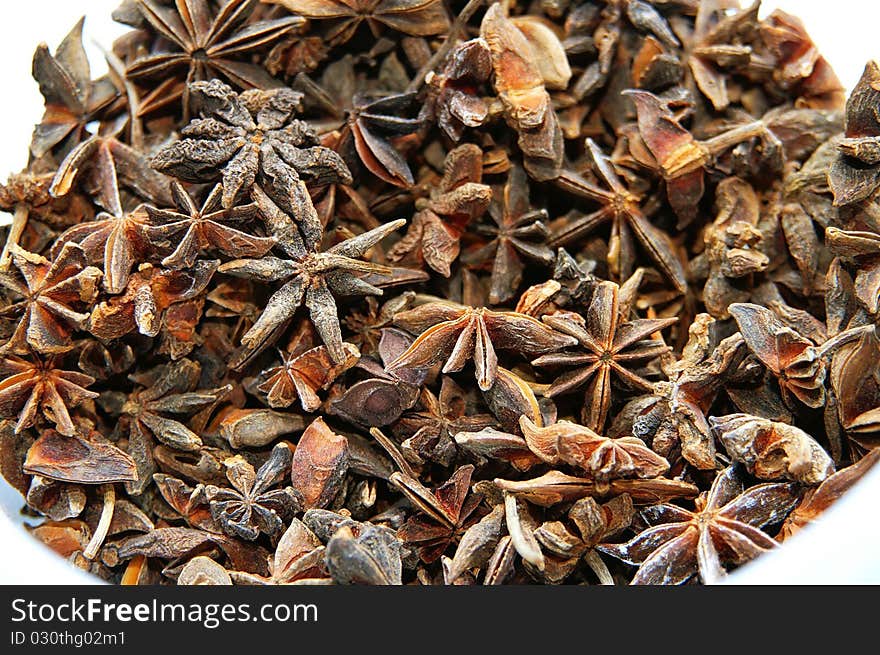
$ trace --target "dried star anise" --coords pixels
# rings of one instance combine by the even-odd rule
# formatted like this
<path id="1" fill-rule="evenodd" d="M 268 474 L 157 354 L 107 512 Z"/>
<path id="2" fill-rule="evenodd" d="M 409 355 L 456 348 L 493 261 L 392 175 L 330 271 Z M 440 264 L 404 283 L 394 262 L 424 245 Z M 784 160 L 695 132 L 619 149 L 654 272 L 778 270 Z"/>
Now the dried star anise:
<path id="1" fill-rule="evenodd" d="M 278 19 L 246 23 L 256 4 L 256 0 L 228 0 L 215 13 L 207 0 L 176 0 L 174 8 L 166 7 L 153 0 L 137 0 L 138 8 L 155 33 L 176 50 L 155 52 L 139 58 L 129 65 L 126 71 L 127 78 L 139 81 L 146 79 L 163 79 L 159 88 L 168 88 L 178 69 L 186 69 L 186 74 L 173 86 L 173 90 L 159 98 L 145 98 L 145 104 L 157 108 L 181 101 L 184 120 L 190 116 L 189 83 L 221 77 L 242 88 L 268 88 L 280 85 L 263 68 L 246 60 L 247 55 L 256 49 L 272 44 L 292 29 L 303 24 L 303 19 L 297 16 L 286 16 Z"/>
<path id="2" fill-rule="evenodd" d="M 436 396 L 426 388 L 419 397 L 420 407 L 418 411 L 406 412 L 394 425 L 394 433 L 407 438 L 402 444 L 403 453 L 413 453 L 414 457 L 439 462 L 447 466 L 455 459 L 455 446 L 452 438 L 458 433 L 476 431 L 494 424 L 495 420 L 492 416 L 484 414 L 467 414 L 467 400 L 463 391 L 449 376 L 443 376 L 440 393 Z"/>
<path id="3" fill-rule="evenodd" d="M 82 30 L 85 18 L 81 18 L 67 35 L 52 56 L 44 43 L 33 54 L 33 75 L 45 100 L 46 110 L 42 120 L 35 128 L 30 148 L 33 155 L 39 158 L 55 149 L 63 156 L 79 143 L 86 131 L 88 124 L 97 118 L 104 109 L 116 99 L 117 89 L 106 76 L 94 81 L 92 79 L 87 57 L 82 44 Z"/>
<path id="4" fill-rule="evenodd" d="M 9 419 L 17 417 L 15 432 L 34 426 L 40 412 L 56 425 L 56 429 L 65 436 L 73 436 L 77 431 L 69 411 L 89 399 L 97 398 L 98 394 L 87 389 L 95 380 L 91 377 L 82 373 L 58 368 L 61 362 L 57 356 L 46 360 L 35 358 L 31 360 L 9 355 L 0 360 L 0 374 L 4 378 L 0 385 L 0 417 Z"/>
<path id="5" fill-rule="evenodd" d="M 60 353 L 72 348 L 70 337 L 75 328 L 84 328 L 90 314 L 82 312 L 97 298 L 102 271 L 88 264 L 84 250 L 75 244 L 65 244 L 52 262 L 41 256 L 15 247 L 12 251 L 12 264 L 20 272 L 23 282 L 9 273 L 0 273 L 0 284 L 24 300 L 11 303 L 0 311 L 0 315 L 18 317 L 18 327 L 0 350 L 24 355 L 31 349 L 43 353 Z"/>
<path id="6" fill-rule="evenodd" d="M 648 527 L 626 544 L 598 546 L 601 551 L 639 567 L 631 584 L 682 584 L 698 573 L 703 583 L 715 583 L 727 575 L 723 564 L 743 564 L 778 544 L 760 528 L 780 522 L 794 506 L 799 496 L 791 484 L 763 484 L 746 489 L 736 467 L 730 467 L 718 475 L 710 490 L 699 497 L 693 512 L 671 504 L 656 505 L 643 510 L 639 517 Z"/>
<path id="7" fill-rule="evenodd" d="M 273 408 L 286 408 L 293 404 L 298 397 L 305 412 L 312 412 L 320 407 L 321 402 L 316 392 L 320 389 L 326 389 L 340 374 L 354 365 L 359 357 L 359 351 L 349 343 L 342 344 L 348 357 L 339 364 L 333 363 L 326 346 L 320 346 L 301 352 L 295 352 L 288 355 L 282 355 L 282 365 L 261 372 L 264 379 L 257 388 L 265 393 L 269 406 Z"/>
<path id="8" fill-rule="evenodd" d="M 391 475 L 391 480 L 425 516 L 413 516 L 398 530 L 398 535 L 403 541 L 416 547 L 422 560 L 429 563 L 437 559 L 453 541 L 457 540 L 475 519 L 474 514 L 478 507 L 481 499 L 477 494 L 469 494 L 469 486 L 474 467 L 469 465 L 457 469 L 447 481 L 433 490 L 429 490 L 417 480 L 403 473 L 397 472 Z"/>
<path id="9" fill-rule="evenodd" d="M 542 320 L 556 330 L 574 338 L 587 353 L 565 352 L 544 355 L 534 360 L 533 365 L 541 367 L 578 367 L 557 377 L 545 393 L 552 397 L 586 386 L 584 406 L 582 413 L 584 420 L 593 430 L 602 430 L 610 407 L 612 372 L 631 388 L 651 390 L 653 384 L 631 369 L 632 365 L 654 359 L 671 349 L 662 342 L 648 337 L 677 322 L 677 318 L 623 320 L 619 299 L 619 287 L 611 282 L 602 282 L 597 286 L 587 311 L 587 321 L 577 314 L 561 312 L 544 316 Z"/>
<path id="10" fill-rule="evenodd" d="M 226 533 L 252 542 L 262 533 L 272 536 L 281 532 L 285 521 L 300 507 L 300 495 L 290 487 L 271 489 L 287 472 L 292 457 L 290 447 L 285 443 L 280 443 L 272 449 L 269 459 L 256 471 L 250 463 L 239 455 L 225 460 L 226 473 L 231 489 L 209 485 L 204 490 L 210 506 L 211 514 Z"/>
<path id="11" fill-rule="evenodd" d="M 375 37 L 380 35 L 384 26 L 411 36 L 427 36 L 442 33 L 449 25 L 449 20 L 442 2 L 438 0 L 345 0 L 341 2 L 330 0 L 268 0 L 273 3 L 281 5 L 298 15 L 315 20 L 336 19 L 336 23 L 325 36 L 335 45 L 344 43 L 352 37 L 362 22 L 366 21 Z"/>
<path id="12" fill-rule="evenodd" d="M 586 427 L 566 421 L 560 421 L 552 426 L 538 427 L 525 416 L 521 416 L 520 425 L 529 449 L 545 462 L 552 464 L 564 463 L 587 472 L 598 480 L 624 477 L 657 478 L 668 470 L 669 465 L 667 461 L 655 453 L 636 437 L 624 437 L 617 439 L 602 437 Z"/>
<path id="13" fill-rule="evenodd" d="M 108 72 L 92 79 L 80 20 L 55 49 L 38 46 L 31 70 L 46 103 L 24 168 L 1 185 L 0 320 L 0 471 L 38 525 L 28 531 L 83 570 L 121 584 L 370 584 L 393 585 L 708 583 L 787 539 L 867 476 L 880 451 L 880 67 L 871 61 L 846 105 L 841 83 L 797 17 L 730 0 L 542 0 L 522 4 L 488 0 L 123 0 L 112 17 L 130 28 L 104 51 Z M 862 553 L 849 530 L 830 534 L 841 553 Z M 840 525 L 829 519 L 805 539 Z"/>
<path id="14" fill-rule="evenodd" d="M 145 235 L 155 250 L 172 251 L 161 260 L 163 265 L 174 269 L 191 268 L 202 251 L 212 249 L 234 258 L 249 257 L 260 257 L 267 254 L 277 241 L 273 238 L 257 236 L 238 230 L 234 225 L 253 220 L 258 214 L 257 206 L 253 203 L 226 209 L 220 207 L 222 188 L 219 184 L 210 192 L 200 208 L 176 180 L 171 187 L 177 209 L 159 209 L 146 204 L 143 209 L 148 218 L 143 229 Z"/>
<path id="15" fill-rule="evenodd" d="M 388 251 L 388 257 L 390 262 L 398 262 L 412 254 L 423 260 L 431 269 L 447 277 L 451 275 L 451 265 L 458 257 L 460 249 L 459 241 L 467 225 L 486 211 L 493 193 L 489 186 L 481 183 L 483 170 L 481 149 L 472 144 L 466 144 L 449 151 L 444 163 L 444 174 L 437 187 L 432 189 L 430 198 L 417 203 L 420 208 L 413 217 L 406 235 Z"/>
<path id="16" fill-rule="evenodd" d="M 383 294 L 381 290 L 358 277 L 358 273 L 389 273 L 388 267 L 359 259 L 380 240 L 404 224 L 405 220 L 398 220 L 341 242 L 324 252 L 318 252 L 318 244 L 308 248 L 298 237 L 282 243 L 288 259 L 267 256 L 260 259 L 246 259 L 231 261 L 219 267 L 221 273 L 254 279 L 264 282 L 283 282 L 282 286 L 271 296 L 257 321 L 242 338 L 242 345 L 230 364 L 233 368 L 240 368 L 273 343 L 302 303 L 308 308 L 312 322 L 326 345 L 333 363 L 341 364 L 348 356 L 343 345 L 340 325 L 333 293 L 349 295 Z M 264 215 L 279 215 L 282 211 L 267 197 L 258 193 L 257 203 L 264 208 Z"/>
<path id="17" fill-rule="evenodd" d="M 181 132 L 182 139 L 165 147 L 153 159 L 153 167 L 187 181 L 200 182 L 222 178 L 222 207 L 231 208 L 240 193 L 249 190 L 257 180 L 281 208 L 305 223 L 305 236 L 314 241 L 321 229 L 316 216 L 312 223 L 307 208 L 314 210 L 304 182 L 309 181 L 321 184 L 339 181 L 350 183 L 351 177 L 346 165 L 336 153 L 319 145 L 316 135 L 308 124 L 292 117 L 300 105 L 302 95 L 286 88 L 267 91 L 251 90 L 238 94 L 217 79 L 189 85 L 193 101 L 203 118 L 193 120 Z"/>
<path id="18" fill-rule="evenodd" d="M 556 332 L 532 317 L 514 312 L 502 312 L 481 308 L 471 308 L 447 302 L 432 302 L 396 315 L 395 324 L 419 336 L 405 352 L 387 366 L 388 371 L 425 368 L 444 360 L 443 373 L 462 370 L 469 358 L 474 360 L 476 379 L 481 390 L 489 390 L 494 383 L 498 367 L 496 349 L 512 350 L 524 355 L 534 355 L 576 344 L 575 338 Z"/>
<path id="19" fill-rule="evenodd" d="M 612 223 L 611 246 L 608 251 L 609 267 L 623 279 L 629 277 L 633 270 L 635 258 L 633 235 L 657 267 L 680 292 L 687 288 L 684 270 L 668 235 L 650 223 L 641 208 L 639 197 L 628 190 L 614 169 L 611 160 L 589 139 L 587 146 L 598 176 L 607 189 L 570 172 L 563 172 L 556 183 L 564 189 L 578 196 L 600 203 L 600 209 L 565 225 L 553 233 L 549 243 L 555 246 L 564 245 L 591 232 L 600 225 L 608 221 Z"/>
<path id="20" fill-rule="evenodd" d="M 546 210 L 532 210 L 529 203 L 527 178 L 522 168 L 513 164 L 501 193 L 495 195 L 495 202 L 489 205 L 489 213 L 496 226 L 477 225 L 474 231 L 493 237 L 490 242 L 481 248 L 462 257 L 463 262 L 469 264 L 478 263 L 488 260 L 492 261 L 492 274 L 489 301 L 493 304 L 502 304 L 515 295 L 521 284 L 524 268 L 521 256 L 549 266 L 555 259 L 553 251 L 543 243 L 549 235 L 549 230 L 542 221 L 547 219 Z"/>

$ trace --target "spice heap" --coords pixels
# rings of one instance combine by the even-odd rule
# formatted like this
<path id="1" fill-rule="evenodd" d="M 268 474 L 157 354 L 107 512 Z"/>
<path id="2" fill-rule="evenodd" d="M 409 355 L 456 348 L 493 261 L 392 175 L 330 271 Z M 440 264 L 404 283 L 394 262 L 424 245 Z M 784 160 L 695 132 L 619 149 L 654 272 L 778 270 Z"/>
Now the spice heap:
<path id="1" fill-rule="evenodd" d="M 526 5 L 457 0 L 125 0 L 113 16 L 132 27 L 106 55 L 109 73 L 93 81 L 77 24 L 55 51 L 39 45 L 32 64 L 47 110 L 34 132 L 28 167 L 0 189 L 0 206 L 14 215 L 1 256 L 0 471 L 44 520 L 30 532 L 81 568 L 123 584 L 339 584 L 708 583 L 784 541 L 831 504 L 880 457 L 880 338 L 874 329 L 880 306 L 880 68 L 871 63 L 850 100 L 796 18 L 779 11 L 760 19 L 758 3 L 742 10 L 733 0 L 542 0 Z"/>

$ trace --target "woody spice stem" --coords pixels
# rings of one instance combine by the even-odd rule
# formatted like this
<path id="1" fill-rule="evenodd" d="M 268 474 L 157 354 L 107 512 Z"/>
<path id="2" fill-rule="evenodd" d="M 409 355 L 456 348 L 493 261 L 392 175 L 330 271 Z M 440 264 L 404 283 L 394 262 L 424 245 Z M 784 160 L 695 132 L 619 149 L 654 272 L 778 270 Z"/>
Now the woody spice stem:
<path id="1" fill-rule="evenodd" d="M 6 270 L 10 262 L 10 251 L 13 246 L 17 246 L 27 224 L 29 213 L 28 207 L 25 204 L 21 203 L 16 206 L 13 216 L 13 219 L 9 229 L 9 233 L 6 241 L 0 254 L 0 271 Z"/>
<path id="2" fill-rule="evenodd" d="M 91 539 L 83 551 L 83 556 L 90 561 L 94 559 L 102 545 L 108 533 L 113 517 L 115 506 L 115 491 L 112 484 L 103 485 L 103 504 L 99 522 Z"/>

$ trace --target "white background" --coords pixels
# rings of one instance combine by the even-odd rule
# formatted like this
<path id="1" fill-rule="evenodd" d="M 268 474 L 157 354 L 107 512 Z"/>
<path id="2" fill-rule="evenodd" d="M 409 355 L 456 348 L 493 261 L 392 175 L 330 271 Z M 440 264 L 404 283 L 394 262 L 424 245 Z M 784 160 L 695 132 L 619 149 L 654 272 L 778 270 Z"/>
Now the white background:
<path id="1" fill-rule="evenodd" d="M 42 116 L 42 99 L 31 75 L 31 58 L 36 45 L 43 40 L 53 50 L 81 15 L 87 14 L 84 39 L 95 78 L 107 70 L 97 42 L 108 48 L 113 39 L 129 28 L 113 23 L 109 15 L 121 0 L 5 0 L 0 9 L 0 59 L 2 63 L 0 91 L 0 173 L 1 177 L 25 167 L 33 124 Z M 841 503 L 836 513 L 807 539 L 793 542 L 775 563 L 767 556 L 751 571 L 750 582 L 806 581 L 839 583 L 869 581 L 880 584 L 880 565 L 877 545 L 880 541 L 875 508 L 873 522 L 866 522 L 860 508 L 880 497 L 880 471 L 875 471 L 867 488 L 858 490 L 850 503 Z M 880 57 L 880 44 L 876 36 L 880 20 L 880 4 L 874 0 L 781 0 L 763 3 L 762 16 L 778 8 L 801 17 L 813 39 L 830 62 L 848 91 L 858 80 L 867 60 Z M 29 582 L 55 583 L 76 581 L 69 566 L 57 558 L 45 556 L 40 546 L 23 533 L 16 513 L 21 505 L 21 497 L 0 479 L 0 539 L 0 583 Z M 845 535 L 852 543 L 843 542 L 834 535 Z M 0 221 L 7 217 L 0 212 Z"/>

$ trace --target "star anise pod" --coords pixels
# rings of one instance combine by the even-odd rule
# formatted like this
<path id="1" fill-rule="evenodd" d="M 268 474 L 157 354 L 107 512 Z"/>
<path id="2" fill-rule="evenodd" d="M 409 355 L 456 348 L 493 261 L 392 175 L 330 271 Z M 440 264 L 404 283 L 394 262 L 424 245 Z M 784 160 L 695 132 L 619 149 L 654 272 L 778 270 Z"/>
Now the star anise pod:
<path id="1" fill-rule="evenodd" d="M 731 370 L 735 369 L 745 356 L 745 347 L 741 336 L 736 334 L 719 342 L 714 329 L 715 321 L 708 314 L 699 314 L 689 329 L 689 340 L 679 361 L 662 366 L 670 381 L 655 382 L 652 395 L 634 399 L 622 409 L 619 417 L 633 416 L 629 432 L 642 439 L 651 439 L 653 451 L 671 460 L 675 448 L 679 448 L 684 459 L 698 469 L 715 470 L 715 441 L 706 415 Z"/>
<path id="2" fill-rule="evenodd" d="M 476 225 L 474 232 L 491 237 L 489 243 L 475 251 L 467 253 L 461 258 L 465 264 L 474 264 L 489 260 L 493 262 L 489 300 L 493 304 L 504 303 L 516 294 L 521 283 L 525 266 L 522 260 L 522 256 L 548 266 L 553 263 L 555 256 L 553 251 L 543 243 L 549 235 L 549 230 L 544 223 L 547 218 L 546 210 L 532 210 L 529 201 L 528 177 L 519 165 L 513 165 L 508 174 L 508 178 L 501 192 L 495 194 L 494 202 L 489 205 L 489 214 L 496 226 Z"/>
<path id="3" fill-rule="evenodd" d="M 253 50 L 272 44 L 293 29 L 302 25 L 305 21 L 299 16 L 287 16 L 271 20 L 248 22 L 258 0 L 227 0 L 215 12 L 207 0 L 175 0 L 174 7 L 166 7 L 153 0 L 137 0 L 138 8 L 155 33 L 171 46 L 171 50 L 151 53 L 132 62 L 126 70 L 127 77 L 136 81 L 161 79 L 161 88 L 169 90 L 159 98 L 147 97 L 143 103 L 154 109 L 177 102 L 182 94 L 182 107 L 184 120 L 188 120 L 190 113 L 189 83 L 222 77 L 241 88 L 268 88 L 280 85 L 262 67 L 249 62 L 247 58 Z M 183 69 L 187 72 L 176 85 L 178 71 Z"/>
<path id="4" fill-rule="evenodd" d="M 251 221 L 258 216 L 259 211 L 256 205 L 252 203 L 225 209 L 220 207 L 222 189 L 220 185 L 215 186 L 199 208 L 181 185 L 175 180 L 171 186 L 177 209 L 159 209 L 149 205 L 142 207 L 148 218 L 143 229 L 146 237 L 154 248 L 161 251 L 173 251 L 162 259 L 162 264 L 170 268 L 191 268 L 202 251 L 212 249 L 234 258 L 249 257 L 260 257 L 268 253 L 277 241 L 273 238 L 256 236 L 239 230 L 233 225 Z"/>
<path id="5" fill-rule="evenodd" d="M 224 464 L 231 489 L 208 485 L 205 489 L 212 515 L 227 534 L 253 542 L 261 533 L 271 536 L 279 534 L 283 530 L 284 525 L 301 506 L 299 494 L 290 487 L 271 489 L 289 470 L 292 456 L 290 446 L 285 443 L 280 443 L 274 447 L 265 463 L 256 472 L 252 465 L 240 455 L 227 459 Z"/>
<path id="6" fill-rule="evenodd" d="M 483 214 L 489 206 L 492 195 L 492 188 L 482 183 L 482 150 L 474 144 L 464 144 L 450 151 L 445 158 L 443 177 L 437 186 L 432 188 L 430 198 L 418 200 L 416 204 L 418 209 L 405 236 L 388 251 L 387 255 L 390 262 L 397 262 L 411 255 L 423 260 L 433 270 L 447 277 L 451 274 L 451 265 L 458 257 L 460 249 L 459 240 L 469 223 Z"/>
<path id="7" fill-rule="evenodd" d="M 133 266 L 143 258 L 148 249 L 142 230 L 146 217 L 141 205 L 129 212 L 124 206 L 120 192 L 120 185 L 126 185 L 142 197 L 157 202 L 172 202 L 167 189 L 167 178 L 150 169 L 143 154 L 115 139 L 97 136 L 88 139 L 71 151 L 59 167 L 52 184 L 51 193 L 57 196 L 66 196 L 84 174 L 98 186 L 97 202 L 106 210 L 99 213 L 93 221 L 86 221 L 72 227 L 59 236 L 53 248 L 55 252 L 67 242 L 79 243 L 85 251 L 90 262 L 102 262 L 104 275 L 103 286 L 108 293 L 119 294 L 125 288 Z"/>
<path id="8" fill-rule="evenodd" d="M 344 348 L 336 303 L 332 293 L 351 295 L 382 294 L 381 290 L 359 278 L 358 273 L 389 273 L 388 267 L 360 260 L 368 250 L 386 236 L 403 225 L 405 221 L 401 219 L 341 242 L 324 252 L 319 252 L 317 243 L 307 248 L 299 238 L 291 238 L 281 244 L 289 258 L 285 259 L 269 256 L 259 259 L 245 259 L 232 261 L 220 266 L 219 272 L 266 282 L 284 282 L 273 294 L 260 317 L 242 338 L 241 348 L 229 364 L 233 368 L 240 368 L 277 340 L 280 333 L 289 322 L 302 303 L 309 309 L 311 319 L 335 363 L 340 364 L 349 357 Z M 257 191 L 257 202 L 269 222 L 283 212 L 266 196 Z"/>
<path id="9" fill-rule="evenodd" d="M 602 206 L 599 210 L 566 224 L 564 228 L 554 231 L 550 241 L 550 246 L 561 246 L 590 233 L 602 224 L 610 221 L 612 225 L 611 242 L 609 249 L 609 267 L 622 279 L 626 279 L 633 271 L 635 260 L 635 244 L 633 235 L 660 271 L 679 291 L 684 292 L 687 286 L 684 270 L 667 233 L 652 225 L 641 209 L 639 196 L 628 190 L 615 171 L 611 161 L 592 140 L 588 139 L 587 144 L 597 176 L 607 188 L 601 186 L 570 172 L 564 172 L 556 182 L 562 188 L 578 196 L 597 202 Z"/>
<path id="10" fill-rule="evenodd" d="M 327 389 L 338 376 L 356 364 L 360 354 L 356 347 L 349 343 L 343 344 L 347 357 L 342 363 L 333 363 L 326 346 L 320 346 L 303 351 L 295 351 L 286 356 L 283 352 L 281 365 L 263 371 L 260 376 L 262 381 L 257 388 L 265 393 L 269 406 L 276 409 L 290 407 L 298 397 L 302 408 L 307 412 L 313 412 L 320 407 L 321 401 L 316 392 L 321 389 Z"/>
<path id="11" fill-rule="evenodd" d="M 128 435 L 128 450 L 138 465 L 138 479 L 132 486 L 133 493 L 142 493 L 150 482 L 152 474 L 156 472 L 153 451 L 156 440 L 176 450 L 192 453 L 198 452 L 202 445 L 201 437 L 174 416 L 184 418 L 211 405 L 227 395 L 231 389 L 230 385 L 214 389 L 197 390 L 201 371 L 200 365 L 187 359 L 181 359 L 166 365 L 161 365 L 141 373 L 131 374 L 128 378 L 137 385 L 134 391 L 126 397 L 111 402 L 118 403 L 119 419 L 116 430 Z M 116 394 L 109 392 L 108 401 Z"/>
<path id="12" fill-rule="evenodd" d="M 101 271 L 89 265 L 84 250 L 75 244 L 64 244 L 52 262 L 41 256 L 16 247 L 12 249 L 12 263 L 20 273 L 23 283 L 17 276 L 0 272 L 0 285 L 24 299 L 12 303 L 0 310 L 0 316 L 18 317 L 18 325 L 8 341 L 0 347 L 0 351 L 25 354 L 31 349 L 41 353 L 59 353 L 72 348 L 70 337 L 75 329 L 84 327 L 89 317 L 88 308 L 98 295 Z"/>
<path id="13" fill-rule="evenodd" d="M 118 91 L 109 78 L 103 77 L 96 81 L 92 80 L 87 56 L 82 44 L 82 29 L 85 18 L 81 18 L 65 37 L 52 57 L 46 44 L 41 44 L 33 55 L 33 77 L 38 83 L 46 105 L 46 110 L 42 120 L 35 128 L 30 148 L 33 155 L 39 158 L 55 149 L 63 156 L 78 143 L 86 132 L 88 124 L 98 118 L 103 110 L 116 99 Z"/>
<path id="14" fill-rule="evenodd" d="M 384 26 L 411 36 L 428 36 L 442 33 L 449 28 L 449 20 L 443 3 L 438 0 L 344 0 L 339 2 L 334 0 L 268 0 L 274 4 L 282 5 L 294 14 L 314 20 L 336 20 L 335 24 L 326 34 L 326 38 L 335 46 L 350 40 L 361 24 L 365 21 L 376 39 L 381 35 Z"/>
<path id="15" fill-rule="evenodd" d="M 217 79 L 206 82 L 194 82 L 189 86 L 193 101 L 203 118 L 192 120 L 181 132 L 182 139 L 163 148 L 153 159 L 154 168 L 187 181 L 201 182 L 222 178 L 222 206 L 232 208 L 238 195 L 258 182 L 281 208 L 304 223 L 303 229 L 307 239 L 315 241 L 322 230 L 304 182 L 310 181 L 320 185 L 335 182 L 351 183 L 351 174 L 342 159 L 333 150 L 320 146 L 316 135 L 308 124 L 293 117 L 300 105 L 302 95 L 289 89 L 251 90 L 238 94 Z"/>
<path id="16" fill-rule="evenodd" d="M 506 122 L 518 133 L 517 143 L 523 154 L 523 162 L 526 170 L 533 179 L 543 181 L 556 178 L 560 173 L 563 160 L 563 138 L 556 113 L 553 107 L 534 53 L 525 35 L 507 15 L 507 6 L 495 1 L 488 9 L 481 22 L 480 33 L 490 52 L 494 73 L 494 86 L 503 107 Z"/>
<path id="17" fill-rule="evenodd" d="M 743 464 L 749 473 L 762 480 L 791 480 L 806 485 L 818 485 L 835 472 L 834 463 L 818 442 L 805 432 L 795 426 L 741 413 L 710 418 L 710 423 L 733 461 Z"/>
<path id="18" fill-rule="evenodd" d="M 352 106 L 348 114 L 346 127 L 340 138 L 340 149 L 349 148 L 349 138 L 362 165 L 372 174 L 387 183 L 404 188 L 412 186 L 415 182 L 407 160 L 394 146 L 392 140 L 417 132 L 423 124 L 421 117 L 411 118 L 406 116 L 407 110 L 414 105 L 415 93 L 378 93 L 373 94 L 357 93 L 351 98 Z"/>
<path id="19" fill-rule="evenodd" d="M 460 432 L 475 432 L 496 423 L 494 418 L 487 414 L 469 414 L 466 395 L 462 389 L 448 376 L 443 376 L 439 396 L 424 387 L 419 397 L 421 407 L 416 411 L 410 411 L 403 414 L 393 427 L 395 435 L 406 437 L 401 447 L 404 453 L 412 453 L 418 459 L 426 459 L 450 466 L 456 454 L 455 443 L 452 438 Z"/>
<path id="20" fill-rule="evenodd" d="M 825 402 L 825 384 L 826 369 L 820 350 L 809 340 L 781 322 L 771 310 L 757 305 L 745 303 L 736 303 L 729 306 L 729 311 L 735 320 L 746 343 L 755 355 L 777 379 L 785 401 L 792 407 L 795 398 L 809 407 L 821 407 Z"/>
<path id="21" fill-rule="evenodd" d="M 750 282 L 754 281 L 755 275 L 765 271 L 772 262 L 762 249 L 765 245 L 765 231 L 760 223 L 762 217 L 760 198 L 752 186 L 739 178 L 731 177 L 721 181 L 716 188 L 715 204 L 717 213 L 715 221 L 706 228 L 704 241 L 706 250 L 691 263 L 691 270 L 697 269 L 702 263 L 708 268 L 703 295 L 703 300 L 709 313 L 720 319 L 729 318 L 728 308 L 732 303 L 750 300 Z"/>
<path id="22" fill-rule="evenodd" d="M 834 503 L 855 484 L 861 480 L 880 460 L 880 448 L 869 451 L 861 460 L 832 474 L 818 486 L 807 491 L 803 499 L 788 516 L 783 524 L 777 537 L 778 542 L 785 541 L 821 516 Z"/>
<path id="23" fill-rule="evenodd" d="M 598 283 L 586 313 L 586 320 L 576 313 L 564 312 L 544 316 L 542 320 L 559 332 L 572 336 L 586 352 L 563 352 L 544 355 L 532 361 L 533 366 L 546 367 L 575 367 L 556 378 L 545 393 L 551 398 L 586 386 L 584 405 L 582 413 L 584 422 L 593 430 L 601 431 L 604 427 L 611 401 L 612 373 L 630 387 L 650 391 L 654 385 L 630 368 L 635 364 L 643 363 L 672 350 L 665 343 L 647 337 L 677 322 L 678 318 L 624 320 L 619 302 L 619 287 L 614 282 Z"/>
<path id="24" fill-rule="evenodd" d="M 480 89 L 489 79 L 492 73 L 491 55 L 486 44 L 479 39 L 473 39 L 457 45 L 451 53 L 441 73 L 429 75 L 426 80 L 429 90 L 428 100 L 423 111 L 433 118 L 450 139 L 456 142 L 460 141 L 466 128 L 476 128 L 483 124 L 489 116 L 489 103 L 478 95 Z"/>
<path id="25" fill-rule="evenodd" d="M 588 428 L 571 422 L 562 420 L 551 426 L 538 427 L 524 414 L 520 419 L 520 425 L 529 449 L 545 462 L 552 464 L 564 463 L 587 472 L 598 480 L 627 477 L 654 478 L 661 476 L 669 469 L 669 463 L 646 446 L 643 441 L 635 437 L 623 437 L 616 439 L 600 436 Z"/>
<path id="26" fill-rule="evenodd" d="M 598 546 L 599 550 L 639 567 L 631 584 L 682 584 L 698 573 L 702 582 L 709 584 L 717 582 L 726 576 L 724 564 L 742 564 L 775 547 L 778 543 L 760 528 L 781 522 L 799 499 L 793 484 L 762 484 L 746 489 L 736 467 L 729 467 L 717 476 L 709 491 L 702 494 L 695 500 L 695 510 L 691 511 L 669 504 L 656 505 L 643 510 L 639 517 L 649 526 L 626 544 Z"/>
<path id="27" fill-rule="evenodd" d="M 294 518 L 279 540 L 274 554 L 269 561 L 269 577 L 261 576 L 246 572 L 230 571 L 229 574 L 236 584 L 269 585 L 282 585 L 307 583 L 311 581 L 325 581 L 328 575 L 324 561 L 325 548 L 315 534 L 300 519 Z"/>
<path id="28" fill-rule="evenodd" d="M 852 204 L 867 200 L 874 195 L 880 185 L 880 121 L 875 110 L 880 97 L 880 92 L 877 87 L 880 82 L 880 67 L 873 61 L 868 63 L 860 80 L 847 102 L 846 111 L 846 128 L 845 137 L 838 146 L 840 153 L 828 172 L 829 186 L 834 195 L 834 204 L 840 206 Z"/>
<path id="29" fill-rule="evenodd" d="M 534 539 L 541 545 L 544 568 L 538 572 L 531 566 L 529 572 L 544 581 L 554 584 L 559 584 L 572 574 L 581 560 L 595 573 L 601 584 L 611 585 L 615 584 L 611 573 L 595 549 L 596 545 L 613 537 L 631 525 L 635 512 L 632 499 L 624 493 L 600 505 L 594 498 L 586 498 L 576 501 L 561 520 L 545 521 L 534 532 Z"/>
<path id="30" fill-rule="evenodd" d="M 576 338 L 555 331 L 533 318 L 523 314 L 468 307 L 449 302 L 432 302 L 394 316 L 396 325 L 419 335 L 408 349 L 386 367 L 389 372 L 405 369 L 422 369 L 444 360 L 443 373 L 461 370 L 469 358 L 474 360 L 476 379 L 481 390 L 489 390 L 494 383 L 498 367 L 496 349 L 508 349 L 524 355 L 534 355 L 553 351 L 576 344 Z"/>
<path id="31" fill-rule="evenodd" d="M 98 338 L 106 340 L 119 338 L 135 330 L 146 336 L 158 336 L 163 330 L 168 331 L 174 321 L 169 321 L 168 313 L 176 307 L 185 307 L 181 315 L 187 314 L 186 309 L 195 309 L 196 323 L 201 312 L 202 295 L 218 266 L 218 261 L 197 260 L 190 270 L 172 270 L 160 269 L 147 264 L 131 275 L 123 293 L 95 306 L 89 319 L 89 331 Z"/>
<path id="32" fill-rule="evenodd" d="M 61 361 L 57 356 L 44 360 L 34 357 L 27 359 L 8 354 L 0 360 L 0 418 L 9 419 L 18 418 L 14 428 L 16 433 L 36 424 L 39 412 L 55 424 L 59 433 L 70 437 L 78 432 L 69 411 L 89 399 L 97 398 L 99 394 L 85 389 L 96 380 L 82 373 L 60 369 Z"/>
<path id="33" fill-rule="evenodd" d="M 27 169 L 9 176 L 6 184 L 0 185 L 0 210 L 12 214 L 12 219 L 4 245 L 0 254 L 0 271 L 8 271 L 12 247 L 19 246 L 33 252 L 42 252 L 44 248 L 55 235 L 55 230 L 62 230 L 85 219 L 93 210 L 90 202 L 81 194 L 72 194 L 65 198 L 55 198 L 50 191 L 55 172 L 38 173 Z"/>
<path id="34" fill-rule="evenodd" d="M 457 469 L 447 481 L 435 489 L 428 489 L 416 479 L 404 473 L 396 472 L 389 479 L 423 515 L 412 516 L 398 531 L 398 538 L 418 549 L 419 555 L 423 562 L 429 563 L 438 559 L 450 544 L 458 540 L 471 524 L 477 520 L 475 513 L 482 499 L 479 495 L 469 493 L 470 482 L 474 469 L 473 465 L 466 465 Z"/>

